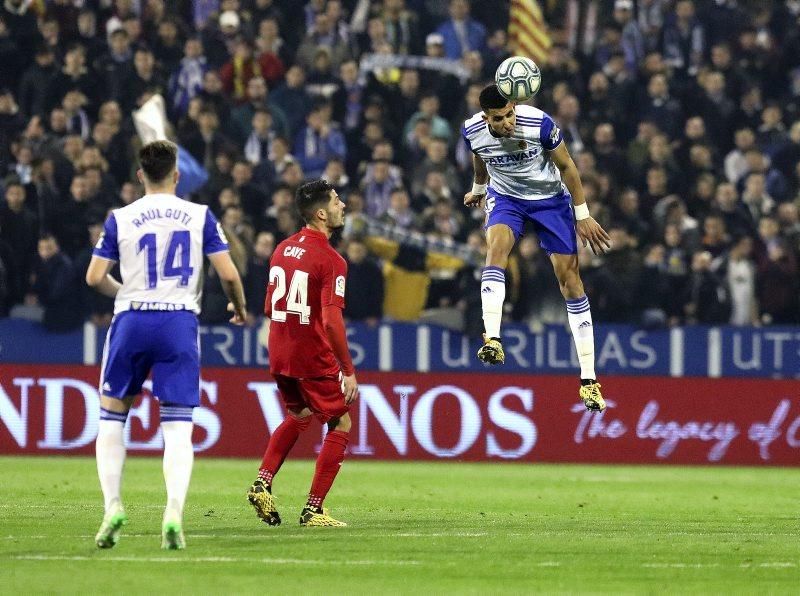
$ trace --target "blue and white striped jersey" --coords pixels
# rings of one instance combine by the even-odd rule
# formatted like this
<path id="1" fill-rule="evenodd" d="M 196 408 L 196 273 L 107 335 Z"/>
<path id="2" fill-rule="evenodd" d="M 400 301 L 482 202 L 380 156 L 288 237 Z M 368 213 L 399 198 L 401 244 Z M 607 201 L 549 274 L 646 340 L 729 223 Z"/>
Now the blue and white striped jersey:
<path id="1" fill-rule="evenodd" d="M 115 299 L 115 314 L 126 310 L 155 311 L 189 310 L 199 314 L 203 277 L 203 255 L 229 250 L 227 241 L 220 225 L 207 206 L 191 203 L 169 194 L 154 194 L 145 196 L 125 207 L 114 210 L 105 223 L 104 231 L 93 252 L 95 256 L 119 262 L 122 281 L 122 286 Z"/>
<path id="2" fill-rule="evenodd" d="M 540 200 L 550 198 L 566 191 L 558 169 L 546 153 L 556 148 L 562 141 L 561 131 L 548 114 L 532 106 L 520 105 L 515 107 L 516 125 L 512 138 L 498 137 L 492 134 L 488 124 L 482 120 L 483 112 L 479 112 L 465 121 L 461 131 L 462 136 L 469 149 L 483 160 L 489 172 L 491 187 L 500 194 L 524 200 Z"/>

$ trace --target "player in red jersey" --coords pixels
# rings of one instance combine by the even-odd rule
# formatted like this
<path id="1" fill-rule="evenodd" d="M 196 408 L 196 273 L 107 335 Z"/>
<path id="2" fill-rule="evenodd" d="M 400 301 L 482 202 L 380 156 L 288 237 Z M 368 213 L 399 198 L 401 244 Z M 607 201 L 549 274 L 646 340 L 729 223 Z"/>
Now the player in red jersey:
<path id="1" fill-rule="evenodd" d="M 319 455 L 308 501 L 301 514 L 300 524 L 304 526 L 346 526 L 323 512 L 322 504 L 334 481 L 345 455 L 351 423 L 348 411 L 359 391 L 349 351 L 343 317 L 347 263 L 328 243 L 332 232 L 344 226 L 344 205 L 331 184 L 321 179 L 299 187 L 296 198 L 297 207 L 307 226 L 277 246 L 270 261 L 269 283 L 265 306 L 269 332 L 268 344 L 270 369 L 289 414 L 271 436 L 256 480 L 246 495 L 260 518 L 269 525 L 279 525 L 281 521 L 272 492 L 272 481 L 301 433 L 309 427 L 312 414 L 329 427 Z"/>

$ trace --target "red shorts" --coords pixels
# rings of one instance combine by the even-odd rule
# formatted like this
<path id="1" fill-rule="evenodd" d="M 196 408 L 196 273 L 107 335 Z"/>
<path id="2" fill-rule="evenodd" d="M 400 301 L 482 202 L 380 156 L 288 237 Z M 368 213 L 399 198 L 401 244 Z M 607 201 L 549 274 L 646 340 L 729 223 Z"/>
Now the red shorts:
<path id="1" fill-rule="evenodd" d="M 341 373 L 334 375 L 328 375 L 323 377 L 299 379 L 278 374 L 273 375 L 285 405 L 289 410 L 298 411 L 308 407 L 320 421 L 324 423 L 333 418 L 339 418 L 349 411 L 349 407 L 345 402 L 343 388 L 342 375 Z"/>

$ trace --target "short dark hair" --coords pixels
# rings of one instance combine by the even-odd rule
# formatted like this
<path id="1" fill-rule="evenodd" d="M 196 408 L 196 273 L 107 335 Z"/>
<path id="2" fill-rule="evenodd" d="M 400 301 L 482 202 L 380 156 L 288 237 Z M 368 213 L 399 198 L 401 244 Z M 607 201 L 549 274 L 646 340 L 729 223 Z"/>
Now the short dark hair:
<path id="1" fill-rule="evenodd" d="M 298 188 L 295 199 L 297 209 L 305 222 L 309 223 L 313 220 L 315 210 L 330 200 L 330 192 L 335 190 L 334 186 L 325 180 L 320 179 L 302 185 Z"/>
<path id="2" fill-rule="evenodd" d="M 177 146 L 172 142 L 165 140 L 158 140 L 147 144 L 140 149 L 139 154 L 139 160 L 145 176 L 150 183 L 158 183 L 162 181 L 176 168 L 177 158 Z"/>
<path id="3" fill-rule="evenodd" d="M 480 107 L 484 112 L 491 109 L 502 109 L 509 103 L 508 99 L 501 95 L 495 84 L 491 84 L 483 88 L 480 94 L 479 99 Z"/>

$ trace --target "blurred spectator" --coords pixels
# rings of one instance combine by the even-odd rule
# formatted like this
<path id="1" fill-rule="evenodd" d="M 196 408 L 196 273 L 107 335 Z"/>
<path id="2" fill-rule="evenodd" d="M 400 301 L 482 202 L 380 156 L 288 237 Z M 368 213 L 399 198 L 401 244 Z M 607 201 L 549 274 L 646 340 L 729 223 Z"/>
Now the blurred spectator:
<path id="1" fill-rule="evenodd" d="M 380 218 L 381 221 L 399 228 L 406 229 L 410 228 L 415 224 L 416 216 L 415 212 L 411 209 L 409 196 L 403 187 L 397 187 L 391 190 L 389 206 L 386 212 Z"/>
<path id="2" fill-rule="evenodd" d="M 485 51 L 486 41 L 486 27 L 470 17 L 470 4 L 468 0 L 449 0 L 449 19 L 440 25 L 437 31 L 443 38 L 445 57 L 452 59 L 461 59 L 465 53 L 474 50 L 481 52 Z"/>
<path id="3" fill-rule="evenodd" d="M 712 254 L 706 251 L 698 251 L 692 256 L 691 269 L 686 292 L 686 302 L 684 309 L 687 324 L 720 324 L 727 323 L 730 317 L 731 310 L 730 297 L 726 285 L 712 269 Z"/>
<path id="4" fill-rule="evenodd" d="M 259 19 L 258 36 L 255 41 L 256 52 L 263 76 L 269 85 L 277 83 L 282 79 L 285 72 L 285 65 L 289 62 L 286 45 L 280 34 L 278 19 L 274 16 Z M 258 3 L 265 0 L 257 0 Z"/>
<path id="5" fill-rule="evenodd" d="M 0 202 L 0 238 L 5 244 L 7 253 L 3 255 L 5 263 L 5 271 L 6 297 L 12 304 L 21 301 L 28 287 L 28 282 L 34 263 L 36 252 L 36 240 L 38 236 L 38 224 L 36 216 L 30 206 L 26 206 L 26 198 L 24 186 L 16 181 L 12 181 L 6 185 L 4 202 Z"/>
<path id="6" fill-rule="evenodd" d="M 234 47 L 234 52 L 230 59 L 220 70 L 220 75 L 225 93 L 236 103 L 242 103 L 248 99 L 247 88 L 249 81 L 255 77 L 262 77 L 261 66 L 254 56 L 252 44 L 245 38 L 241 37 L 236 40 Z"/>
<path id="7" fill-rule="evenodd" d="M 85 312 L 81 299 L 82 280 L 79 280 L 71 259 L 61 252 L 58 242 L 52 235 L 43 235 L 38 242 L 38 261 L 34 270 L 32 286 L 28 301 L 42 306 L 44 310 L 43 324 L 47 330 L 55 332 L 65 332 L 77 328 L 83 323 Z"/>
<path id="8" fill-rule="evenodd" d="M 715 212 L 721 216 L 725 223 L 725 229 L 730 231 L 735 235 L 740 235 L 752 233 L 755 228 L 755 222 L 758 220 L 753 218 L 752 213 L 742 201 L 740 201 L 734 185 L 729 183 L 722 183 L 717 187 L 714 202 Z M 704 215 L 708 215 L 708 211 Z"/>
<path id="9" fill-rule="evenodd" d="M 634 5 L 633 0 L 615 0 L 613 17 L 622 29 L 621 48 L 624 54 L 626 66 L 633 75 L 637 73 L 639 64 L 644 57 L 645 51 L 645 43 L 644 38 L 637 22 L 634 17 Z"/>
<path id="10" fill-rule="evenodd" d="M 203 108 L 198 115 L 198 131 L 182 140 L 183 147 L 201 164 L 208 170 L 212 169 L 214 161 L 214 156 L 222 150 L 231 147 L 231 143 L 219 129 L 220 125 L 217 113 L 212 108 Z"/>
<path id="11" fill-rule="evenodd" d="M 746 152 L 755 148 L 756 137 L 751 128 L 741 128 L 735 131 L 734 139 L 735 147 L 726 155 L 724 163 L 725 171 L 726 176 L 729 182 L 736 184 L 748 171 L 748 164 L 745 156 Z"/>
<path id="12" fill-rule="evenodd" d="M 246 142 L 252 131 L 254 114 L 259 110 L 268 110 L 270 121 L 269 127 L 276 135 L 284 136 L 288 135 L 288 125 L 286 114 L 269 100 L 266 82 L 261 76 L 255 76 L 247 82 L 247 100 L 231 111 L 231 137 L 241 145 Z"/>
<path id="13" fill-rule="evenodd" d="M 253 324 L 255 320 L 264 315 L 266 293 L 269 282 L 269 261 L 276 246 L 274 234 L 264 231 L 257 234 L 253 246 L 253 250 L 247 265 L 247 275 L 244 281 L 245 296 L 247 304 L 249 324 Z"/>
<path id="14" fill-rule="evenodd" d="M 390 163 L 386 160 L 376 160 L 362 181 L 361 186 L 364 197 L 367 214 L 373 217 L 379 217 L 385 213 L 389 208 L 391 192 L 398 186 L 398 180 L 391 176 Z"/>
<path id="15" fill-rule="evenodd" d="M 723 269 L 726 273 L 728 286 L 731 294 L 731 311 L 730 324 L 740 326 L 759 325 L 758 309 L 756 301 L 756 268 L 752 259 L 753 241 L 749 236 L 740 236 L 732 245 Z"/>
<path id="16" fill-rule="evenodd" d="M 694 2 L 690 0 L 678 0 L 675 5 L 674 13 L 667 16 L 662 35 L 662 51 L 666 61 L 679 79 L 695 75 L 702 63 L 706 48 L 705 32 L 701 23 L 695 15 L 695 9 Z"/>
<path id="17" fill-rule="evenodd" d="M 386 37 L 395 54 L 414 55 L 421 53 L 421 38 L 419 27 L 418 18 L 416 14 L 406 9 L 406 0 L 383 0 L 382 16 L 386 32 Z"/>
<path id="18" fill-rule="evenodd" d="M 358 63 L 354 60 L 347 60 L 340 65 L 339 74 L 341 83 L 332 96 L 333 110 L 333 119 L 341 124 L 346 134 L 354 130 L 359 124 L 363 107 L 362 103 L 364 91 L 364 87 L 358 79 Z"/>
<path id="19" fill-rule="evenodd" d="M 326 103 L 316 105 L 309 113 L 306 119 L 306 126 L 299 131 L 295 139 L 293 154 L 297 157 L 298 161 L 309 179 L 318 178 L 322 173 L 328 160 L 334 159 L 345 160 L 347 152 L 345 139 L 337 124 L 331 121 L 332 106 Z"/>
<path id="20" fill-rule="evenodd" d="M 364 321 L 371 325 L 377 324 L 383 316 L 384 286 L 384 279 L 380 268 L 369 255 L 367 248 L 360 240 L 352 239 L 347 244 L 345 256 L 348 263 L 347 282 L 347 288 L 363 288 L 369 291 L 362 291 L 350 290 L 347 295 L 347 301 L 343 315 L 349 320 Z"/>
<path id="21" fill-rule="evenodd" d="M 23 114 L 29 117 L 42 114 L 46 106 L 48 84 L 55 74 L 57 70 L 54 53 L 51 49 L 45 46 L 39 46 L 36 52 L 34 63 L 26 69 L 19 84 L 18 102 Z"/>
<path id="22" fill-rule="evenodd" d="M 184 43 L 183 57 L 177 70 L 173 73 L 169 83 L 169 95 L 171 99 L 170 104 L 174 115 L 180 117 L 188 111 L 190 101 L 203 88 L 203 80 L 208 67 L 200 39 L 195 37 L 191 37 Z"/>
<path id="23" fill-rule="evenodd" d="M 296 133 L 300 128 L 312 106 L 312 99 L 304 89 L 305 79 L 305 72 L 300 66 L 294 65 L 287 70 L 285 83 L 277 88 L 272 94 L 272 103 L 283 111 L 287 119 L 290 134 Z"/>
<path id="24" fill-rule="evenodd" d="M 678 132 L 683 113 L 679 102 L 670 95 L 670 89 L 666 77 L 662 74 L 656 74 L 651 77 L 647 86 L 648 99 L 642 106 L 639 118 L 651 121 L 671 138 L 675 138 Z"/>
<path id="25" fill-rule="evenodd" d="M 417 121 L 424 119 L 430 121 L 430 135 L 445 140 L 448 144 L 452 134 L 448 122 L 439 114 L 440 110 L 440 101 L 438 96 L 434 93 L 426 93 L 420 96 L 418 107 L 418 111 L 411 116 L 405 126 L 403 133 L 405 137 L 409 136 L 413 130 Z"/>
<path id="26" fill-rule="evenodd" d="M 307 71 L 313 67 L 314 57 L 318 49 L 323 48 L 328 51 L 333 68 L 338 69 L 341 63 L 349 57 L 349 40 L 343 36 L 341 31 L 336 28 L 336 23 L 332 22 L 331 16 L 325 12 L 319 12 L 314 17 L 314 23 L 296 52 L 296 62 Z"/>
<path id="27" fill-rule="evenodd" d="M 446 140 L 436 137 L 430 139 L 425 148 L 425 157 L 412 171 L 412 187 L 411 189 L 414 194 L 419 194 L 422 190 L 429 172 L 437 172 L 443 175 L 445 180 L 456 180 L 458 176 L 456 169 L 448 158 L 448 150 Z"/>
<path id="28" fill-rule="evenodd" d="M 777 221 L 773 218 L 768 216 L 761 219 L 758 226 L 760 253 L 757 258 L 758 268 L 757 294 L 763 322 L 767 324 L 790 324 L 798 322 L 798 281 L 796 257 L 788 248 L 784 239 L 780 237 Z"/>

